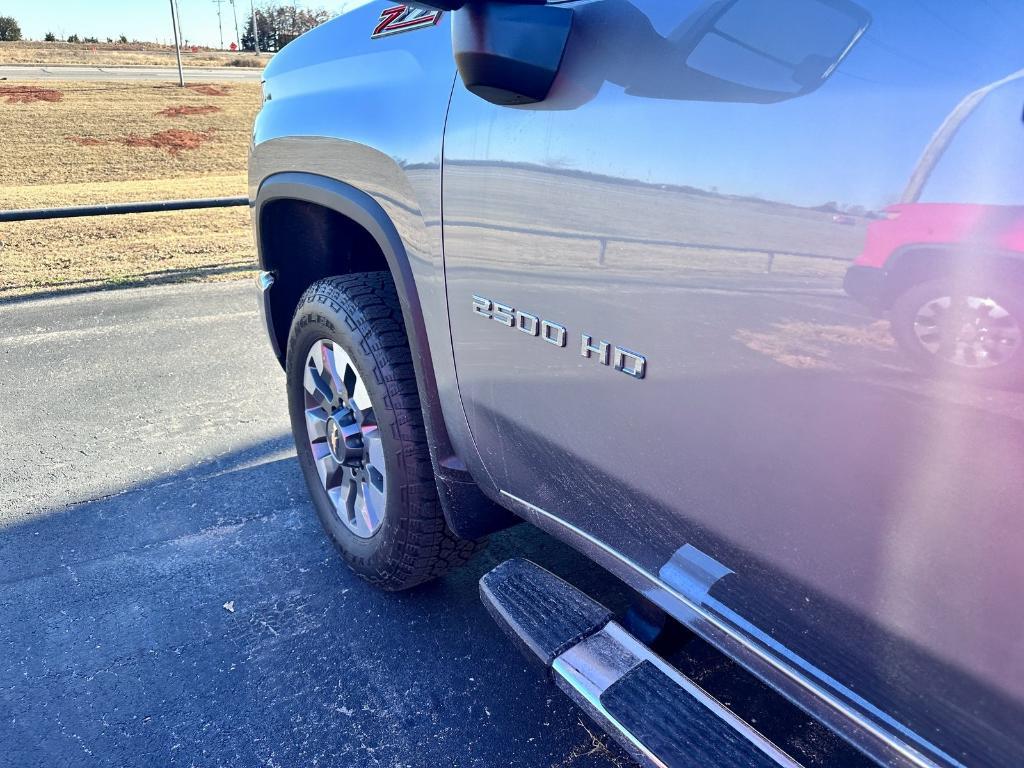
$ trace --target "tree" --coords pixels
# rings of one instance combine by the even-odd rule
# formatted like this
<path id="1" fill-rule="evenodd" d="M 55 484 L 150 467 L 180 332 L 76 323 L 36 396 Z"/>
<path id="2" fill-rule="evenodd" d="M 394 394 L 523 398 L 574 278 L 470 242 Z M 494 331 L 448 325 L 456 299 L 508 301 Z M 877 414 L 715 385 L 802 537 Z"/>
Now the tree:
<path id="1" fill-rule="evenodd" d="M 79 43 L 81 38 L 76 34 L 72 34 L 67 37 L 66 41 L 69 43 Z"/>
<path id="2" fill-rule="evenodd" d="M 22 35 L 21 29 L 15 18 L 10 16 L 0 16 L 0 41 L 8 42 L 22 40 Z"/>
<path id="3" fill-rule="evenodd" d="M 57 38 L 55 34 L 51 32 L 46 32 L 44 39 L 45 42 L 56 42 Z"/>
<path id="4" fill-rule="evenodd" d="M 122 44 L 127 44 L 129 41 L 126 35 L 122 34 L 119 37 L 118 42 Z"/>
<path id="5" fill-rule="evenodd" d="M 259 47 L 261 51 L 277 51 L 289 40 L 327 21 L 331 16 L 325 9 L 307 10 L 293 5 L 266 3 L 256 10 Z M 241 42 L 243 50 L 254 51 L 253 19 L 249 17 Z"/>
<path id="6" fill-rule="evenodd" d="M 271 50 L 271 42 L 272 30 L 268 19 L 265 13 L 261 10 L 255 10 L 255 16 L 258 32 L 258 44 L 259 50 L 265 52 Z M 242 36 L 241 43 L 242 49 L 246 51 L 255 51 L 253 27 L 253 20 L 251 16 L 246 25 L 246 30 Z M 276 49 L 276 39 L 272 48 Z"/>

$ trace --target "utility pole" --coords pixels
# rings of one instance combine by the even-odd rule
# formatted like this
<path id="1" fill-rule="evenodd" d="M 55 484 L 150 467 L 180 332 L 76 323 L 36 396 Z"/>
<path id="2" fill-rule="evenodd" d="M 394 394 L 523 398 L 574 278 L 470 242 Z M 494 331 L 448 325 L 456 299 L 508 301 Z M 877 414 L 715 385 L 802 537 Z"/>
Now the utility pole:
<path id="1" fill-rule="evenodd" d="M 220 49 L 223 50 L 224 46 L 222 22 L 222 3 L 226 0 L 212 0 L 217 7 L 218 22 L 220 41 Z"/>
<path id="2" fill-rule="evenodd" d="M 179 78 L 179 83 L 180 87 L 185 87 L 181 57 L 178 21 L 176 4 L 175 0 L 170 0 L 173 33 Z"/>
<path id="3" fill-rule="evenodd" d="M 235 42 L 241 49 L 241 38 L 239 30 L 236 4 L 236 0 L 230 0 L 234 20 L 235 36 Z"/>
<path id="4" fill-rule="evenodd" d="M 180 46 L 187 46 L 187 41 L 183 33 L 180 18 L 180 9 L 177 0 L 175 0 L 174 7 L 174 18 L 177 28 Z"/>
<path id="5" fill-rule="evenodd" d="M 1024 68 L 994 82 L 984 86 L 966 95 L 956 107 L 949 113 L 932 138 L 915 167 L 907 186 L 899 202 L 904 204 L 918 202 L 933 171 L 952 142 L 960 128 L 991 92 L 1009 83 L 1024 79 Z"/>
<path id="6" fill-rule="evenodd" d="M 250 0 L 254 42 L 254 49 L 257 56 L 260 54 L 260 50 L 258 36 L 258 32 L 257 15 L 254 4 L 254 0 Z"/>

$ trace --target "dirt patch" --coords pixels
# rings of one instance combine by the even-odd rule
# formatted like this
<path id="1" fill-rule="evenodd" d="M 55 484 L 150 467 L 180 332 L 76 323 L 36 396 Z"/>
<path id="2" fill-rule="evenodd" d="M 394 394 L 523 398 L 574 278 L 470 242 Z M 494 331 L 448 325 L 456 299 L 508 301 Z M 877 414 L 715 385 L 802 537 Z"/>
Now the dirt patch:
<path id="1" fill-rule="evenodd" d="M 176 155 L 183 151 L 197 149 L 212 138 L 212 131 L 203 132 L 180 129 L 172 129 L 145 136 L 129 136 L 120 141 L 127 147 L 146 147 L 167 150 L 171 155 Z"/>
<path id="2" fill-rule="evenodd" d="M 0 97 L 6 98 L 7 103 L 58 102 L 63 99 L 63 93 L 58 90 L 33 86 L 0 86 Z"/>
<path id="3" fill-rule="evenodd" d="M 197 131 L 217 130 L 199 149 L 186 149 L 175 156 L 175 174 L 182 178 L 244 172 L 253 121 L 261 103 L 259 83 L 228 83 L 232 91 L 227 97 L 209 97 L 161 82 L 135 82 L 88 84 L 77 82 L 0 82 L 0 86 L 25 86 L 35 89 L 53 89 L 64 93 L 60 103 L 4 104 L 0 94 L 0 189 L 22 184 L 55 185 L 115 179 L 127 180 L 161 178 L 167 175 L 168 149 L 157 151 L 126 146 L 122 140 L 127 136 L 149 137 L 171 128 L 185 128 Z M 158 113 L 169 107 L 217 105 L 221 112 L 170 119 Z"/>
<path id="4" fill-rule="evenodd" d="M 121 145 L 134 148 L 152 148 L 165 150 L 170 154 L 176 156 L 184 151 L 197 149 L 212 139 L 214 131 L 196 131 L 181 129 L 169 129 L 146 136 L 132 135 L 114 139 L 101 139 L 93 137 L 68 136 L 67 140 L 80 146 L 91 147 L 114 145 Z"/>
<path id="5" fill-rule="evenodd" d="M 789 368 L 802 369 L 835 370 L 862 367 L 865 355 L 877 363 L 880 355 L 885 355 L 895 348 L 887 320 L 879 320 L 867 325 L 829 325 L 797 321 L 788 321 L 774 324 L 768 329 L 761 331 L 741 329 L 733 337 L 749 349 L 762 354 Z"/>
<path id="6" fill-rule="evenodd" d="M 206 115 L 221 112 L 221 108 L 214 105 L 204 105 L 198 106 L 180 105 L 178 106 L 170 106 L 156 113 L 157 115 L 167 117 L 180 117 L 202 115 Z"/>
<path id="7" fill-rule="evenodd" d="M 209 96 L 226 96 L 230 94 L 231 90 L 231 86 L 221 86 L 205 84 L 190 84 L 185 87 L 197 93 Z"/>

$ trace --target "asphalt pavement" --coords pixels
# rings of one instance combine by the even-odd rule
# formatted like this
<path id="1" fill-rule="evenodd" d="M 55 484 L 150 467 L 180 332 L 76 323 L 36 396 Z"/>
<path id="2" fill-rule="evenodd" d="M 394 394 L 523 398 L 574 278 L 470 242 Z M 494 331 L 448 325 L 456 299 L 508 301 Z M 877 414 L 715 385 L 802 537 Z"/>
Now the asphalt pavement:
<path id="1" fill-rule="evenodd" d="M 468 566 L 432 584 L 401 594 L 381 594 L 349 572 L 318 526 L 297 466 L 287 422 L 282 374 L 262 334 L 251 285 L 249 281 L 108 291 L 0 305 L 0 766 L 154 765 L 185 766 L 548 766 L 555 768 L 628 765 L 620 750 L 596 745 L 585 717 L 512 648 L 477 599 L 477 578 L 503 559 L 518 555 L 533 559 L 596 595 L 622 600 L 615 582 L 579 555 L 525 525 L 502 533 Z"/>
<path id="2" fill-rule="evenodd" d="M 98 81 L 121 80 L 145 81 L 160 80 L 178 82 L 178 75 L 176 67 L 155 67 L 135 66 L 129 67 L 105 66 L 36 65 L 0 65 L 0 80 L 17 81 L 57 80 L 64 81 Z M 226 67 L 212 68 L 201 68 L 185 67 L 184 74 L 186 82 L 204 81 L 260 81 L 263 72 L 261 68 Z"/>

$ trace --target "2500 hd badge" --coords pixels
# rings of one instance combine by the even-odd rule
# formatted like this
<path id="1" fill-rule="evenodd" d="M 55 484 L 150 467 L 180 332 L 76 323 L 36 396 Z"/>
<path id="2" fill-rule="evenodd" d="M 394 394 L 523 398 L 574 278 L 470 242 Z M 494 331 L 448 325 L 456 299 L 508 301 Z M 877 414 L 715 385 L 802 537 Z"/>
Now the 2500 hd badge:
<path id="1" fill-rule="evenodd" d="M 564 326 L 485 297 L 473 295 L 472 300 L 473 312 L 483 317 L 491 319 L 507 327 L 516 328 L 529 336 L 538 337 L 557 347 L 566 347 L 568 331 Z M 593 354 L 601 364 L 615 369 L 637 379 L 642 379 L 646 376 L 647 360 L 645 356 L 603 340 L 595 342 L 591 335 L 584 332 L 581 335 L 580 355 L 589 359 Z"/>

